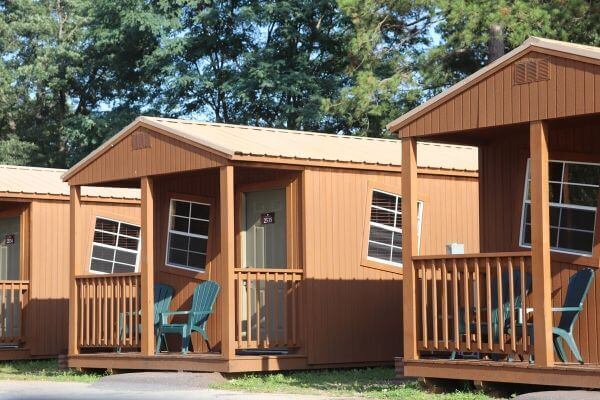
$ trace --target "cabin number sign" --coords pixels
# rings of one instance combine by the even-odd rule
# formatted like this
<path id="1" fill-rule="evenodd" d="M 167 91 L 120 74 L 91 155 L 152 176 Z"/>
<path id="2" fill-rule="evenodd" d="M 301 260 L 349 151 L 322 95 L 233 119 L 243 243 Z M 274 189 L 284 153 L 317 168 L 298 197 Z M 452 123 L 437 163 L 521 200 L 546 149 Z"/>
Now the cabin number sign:
<path id="1" fill-rule="evenodd" d="M 4 240 L 4 244 L 7 245 L 11 245 L 15 243 L 15 235 L 13 234 L 6 234 Z"/>
<path id="2" fill-rule="evenodd" d="M 266 213 L 262 213 L 261 216 L 262 225 L 273 224 L 275 221 L 275 213 L 273 212 L 268 212 Z"/>

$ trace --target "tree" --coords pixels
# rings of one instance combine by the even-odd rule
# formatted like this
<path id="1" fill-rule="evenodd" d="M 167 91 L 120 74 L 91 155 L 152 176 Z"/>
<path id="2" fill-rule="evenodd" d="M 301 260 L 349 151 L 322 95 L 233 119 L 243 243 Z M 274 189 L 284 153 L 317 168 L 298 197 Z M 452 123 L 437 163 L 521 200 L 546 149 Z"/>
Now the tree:
<path id="1" fill-rule="evenodd" d="M 502 27 L 505 51 L 515 48 L 530 36 L 536 36 L 591 45 L 600 45 L 600 4 L 596 1 L 584 0 L 437 0 L 436 5 L 439 21 L 435 30 L 440 39 L 440 44 L 434 47 L 421 59 L 420 68 L 422 86 L 431 89 L 431 94 L 438 92 L 477 70 L 489 62 L 488 49 L 491 28 L 495 25 Z"/>
<path id="2" fill-rule="evenodd" d="M 128 115 L 144 102 L 147 76 L 142 64 L 158 45 L 157 33 L 161 22 L 151 3 L 134 0 L 127 0 L 116 3 L 108 0 L 57 0 L 46 2 L 27 0 L 0 1 L 0 55 L 4 61 L 0 74 L 0 140 L 8 138 L 14 145 L 17 136 L 24 143 L 35 143 L 28 158 L 20 161 L 41 165 L 60 167 L 71 165 L 102 142 L 107 135 L 106 122 L 115 118 L 114 113 L 123 112 Z"/>
<path id="3" fill-rule="evenodd" d="M 349 0 L 339 0 L 340 8 L 352 21 L 352 37 L 349 47 L 349 61 L 345 68 L 348 79 L 339 96 L 326 100 L 324 106 L 327 111 L 337 116 L 343 123 L 343 133 L 378 137 L 386 134 L 385 125 L 396 116 L 408 110 L 417 104 L 421 98 L 421 92 L 415 83 L 413 71 L 416 57 L 424 45 L 428 44 L 428 30 L 432 22 L 433 10 L 429 1 Z"/>

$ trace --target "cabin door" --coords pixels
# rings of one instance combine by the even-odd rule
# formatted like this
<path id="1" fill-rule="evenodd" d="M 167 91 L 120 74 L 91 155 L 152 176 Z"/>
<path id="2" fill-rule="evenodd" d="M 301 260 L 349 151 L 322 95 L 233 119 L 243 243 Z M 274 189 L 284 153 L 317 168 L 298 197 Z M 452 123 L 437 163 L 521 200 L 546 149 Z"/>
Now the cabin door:
<path id="1" fill-rule="evenodd" d="M 287 268 L 286 207 L 286 190 L 282 188 L 248 192 L 244 193 L 243 218 L 244 241 L 243 246 L 244 267 L 248 268 L 269 269 L 280 269 Z M 257 279 L 251 284 L 250 290 L 244 290 L 245 299 L 242 303 L 247 309 L 247 296 L 250 296 L 250 327 L 253 337 L 257 336 L 260 341 L 276 342 L 275 337 L 280 337 L 283 330 L 283 303 L 284 287 L 282 282 L 268 281 Z M 242 315 L 248 315 L 244 309 Z M 244 325 L 248 326 L 248 320 Z"/>
<path id="2" fill-rule="evenodd" d="M 20 280 L 20 249 L 21 245 L 20 230 L 20 216 L 6 217 L 0 218 L 0 281 Z M 0 300 L 3 310 L 0 320 L 0 336 L 7 337 L 17 337 L 20 331 L 21 319 L 21 306 L 20 302 L 19 289 L 13 289 L 6 285 L 0 285 Z"/>
<path id="3" fill-rule="evenodd" d="M 16 216 L 14 217 L 10 217 L 0 218 L 0 280 L 18 280 L 20 276 L 20 217 Z"/>

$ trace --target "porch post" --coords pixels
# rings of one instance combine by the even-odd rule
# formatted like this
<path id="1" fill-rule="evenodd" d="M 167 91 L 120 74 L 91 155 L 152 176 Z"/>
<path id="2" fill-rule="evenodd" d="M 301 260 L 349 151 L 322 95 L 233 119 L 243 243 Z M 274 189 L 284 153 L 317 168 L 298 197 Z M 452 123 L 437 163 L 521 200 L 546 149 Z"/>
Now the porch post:
<path id="1" fill-rule="evenodd" d="M 417 254 L 417 151 L 417 139 L 411 138 L 402 138 L 402 170 L 401 174 L 402 192 L 402 234 L 403 288 L 403 310 L 404 360 L 410 360 L 418 359 L 416 331 L 416 319 L 415 278 L 412 257 Z"/>
<path id="2" fill-rule="evenodd" d="M 549 207 L 549 179 L 548 132 L 547 124 L 542 121 L 532 121 L 530 126 L 531 182 L 530 188 L 531 192 L 531 232 L 532 254 L 532 281 L 533 288 L 532 292 L 534 311 L 533 317 L 534 331 L 534 349 L 535 363 L 544 366 L 551 366 L 554 360 L 552 340 L 551 281 L 550 236 Z"/>
<path id="3" fill-rule="evenodd" d="M 154 263 L 154 192 L 153 181 L 151 177 L 141 177 L 141 262 L 140 266 L 141 274 L 141 313 L 142 317 L 141 342 L 141 353 L 144 355 L 150 355 L 154 354 Z"/>
<path id="4" fill-rule="evenodd" d="M 234 285 L 234 265 L 235 261 L 234 232 L 234 167 L 230 165 L 220 167 L 220 244 L 221 248 L 220 251 L 225 269 L 225 279 L 221 282 L 223 301 L 223 315 L 221 319 L 222 323 L 221 353 L 227 359 L 232 359 L 235 355 L 235 308 Z"/>
<path id="5" fill-rule="evenodd" d="M 77 265 L 79 261 L 77 254 L 78 247 L 77 243 L 80 207 L 81 207 L 81 193 L 80 186 L 70 186 L 70 238 L 69 262 L 70 266 L 69 279 L 69 315 L 68 322 L 69 326 L 68 339 L 68 355 L 75 355 L 79 353 L 79 349 L 77 343 L 77 328 L 78 324 L 77 315 L 77 301 L 78 303 L 76 282 L 75 278 L 78 270 Z"/>

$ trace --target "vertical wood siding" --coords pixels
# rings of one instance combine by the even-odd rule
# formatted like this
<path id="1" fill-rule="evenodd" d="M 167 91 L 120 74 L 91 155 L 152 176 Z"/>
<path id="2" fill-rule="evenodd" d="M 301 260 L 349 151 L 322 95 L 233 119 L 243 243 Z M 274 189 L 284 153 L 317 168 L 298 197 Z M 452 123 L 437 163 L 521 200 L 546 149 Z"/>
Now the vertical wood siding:
<path id="1" fill-rule="evenodd" d="M 30 297 L 25 313 L 25 332 L 27 339 L 26 345 L 30 348 L 32 356 L 52 356 L 66 352 L 68 336 L 69 256 L 69 201 L 60 201 L 34 200 L 30 207 L 30 269 L 29 273 L 30 287 Z M 115 218 L 122 215 L 139 223 L 139 206 L 134 204 L 129 205 L 116 203 L 91 203 L 84 200 L 82 208 L 81 235 L 75 244 L 81 249 L 78 265 L 79 274 L 88 271 L 93 226 L 97 215 Z"/>
<path id="2" fill-rule="evenodd" d="M 124 180 L 146 176 L 214 167 L 223 165 L 222 158 L 170 137 L 148 130 L 144 130 L 149 139 L 149 147 L 134 150 L 134 136 L 130 133 L 95 161 L 83 169 L 69 180 L 70 185 L 86 184 Z"/>
<path id="3" fill-rule="evenodd" d="M 306 291 L 305 318 L 309 364 L 322 364 L 361 362 L 385 362 L 402 353 L 402 286 L 401 275 L 360 266 L 364 237 L 365 216 L 368 186 L 369 182 L 378 183 L 397 188 L 397 193 L 401 193 L 401 174 L 391 174 L 323 169 L 308 169 L 305 173 L 305 250 Z M 478 184 L 475 178 L 452 178 L 444 176 L 420 176 L 418 181 L 419 193 L 424 200 L 421 254 L 445 254 L 445 244 L 454 241 L 464 243 L 466 252 L 479 252 L 478 213 Z"/>
<path id="4" fill-rule="evenodd" d="M 498 129 L 485 134 L 487 143 L 480 147 L 481 243 L 482 252 L 513 251 L 525 250 L 519 246 L 519 237 L 526 165 L 529 156 L 528 127 L 523 126 Z M 600 163 L 600 117 L 586 117 L 553 122 L 549 127 L 549 138 L 550 158 L 555 159 L 593 162 Z M 575 336 L 584 360 L 590 363 L 600 363 L 600 336 L 596 334 L 600 328 L 600 318 L 598 312 L 600 297 L 600 276 L 596 276 L 575 329 Z M 552 253 L 552 302 L 555 307 L 561 306 L 565 296 L 569 278 L 581 267 L 562 261 L 557 253 Z M 558 323 L 560 314 L 556 313 L 554 322 Z"/>
<path id="5" fill-rule="evenodd" d="M 520 123 L 541 119 L 551 119 L 600 112 L 600 65 L 596 65 L 535 52 L 531 52 L 518 59 L 549 59 L 549 79 L 526 84 L 513 85 L 514 62 L 503 67 L 475 83 L 467 86 L 460 91 L 430 109 L 400 129 L 400 137 L 417 136 Z"/>

